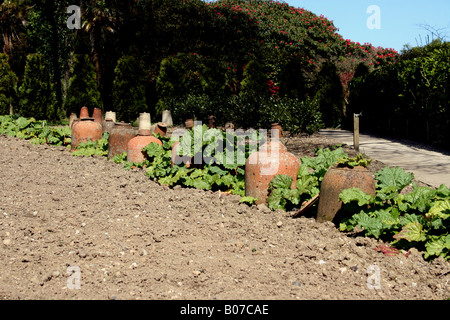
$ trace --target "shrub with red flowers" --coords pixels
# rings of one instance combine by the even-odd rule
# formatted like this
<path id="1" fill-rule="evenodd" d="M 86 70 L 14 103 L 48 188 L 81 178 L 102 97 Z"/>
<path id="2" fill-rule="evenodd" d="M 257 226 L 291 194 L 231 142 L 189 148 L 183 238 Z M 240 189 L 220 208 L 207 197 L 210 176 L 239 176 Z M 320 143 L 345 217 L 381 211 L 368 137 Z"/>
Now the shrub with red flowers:
<path id="1" fill-rule="evenodd" d="M 271 97 L 272 96 L 276 96 L 278 93 L 280 88 L 278 87 L 280 86 L 276 86 L 274 82 L 272 81 L 274 80 L 267 80 L 267 85 L 269 89 Z"/>
<path id="2" fill-rule="evenodd" d="M 231 105 L 246 95 L 246 107 L 235 108 L 242 111 L 233 117 L 245 117 L 245 108 L 256 109 L 264 105 L 261 99 L 290 97 L 302 100 L 314 98 L 319 88 L 318 76 L 324 65 L 330 62 L 335 65 L 342 87 L 342 99 L 347 100 L 349 95 L 349 83 L 353 77 L 357 66 L 362 62 L 367 64 L 371 71 L 396 62 L 399 56 L 393 49 L 376 48 L 369 43 L 361 44 L 342 37 L 333 22 L 325 17 L 302 8 L 296 8 L 282 2 L 269 0 L 221 0 L 213 2 L 168 0 L 172 9 L 168 10 L 162 0 L 142 0 L 142 14 L 152 12 L 156 19 L 146 17 L 142 29 L 147 30 L 145 26 L 154 31 L 151 35 L 144 31 L 142 41 L 145 45 L 140 49 L 143 62 L 149 71 L 159 67 L 159 63 L 168 56 L 182 57 L 184 94 L 202 95 L 214 99 L 220 96 L 220 101 L 234 101 Z M 252 60 L 259 62 L 265 74 L 261 81 L 250 81 L 244 72 Z M 158 100 L 172 98 L 157 90 Z M 167 39 L 167 46 L 161 46 L 161 39 Z M 295 68 L 286 66 L 295 60 Z M 182 91 L 177 91 L 174 95 L 178 95 Z M 166 16 L 164 21 L 163 12 Z"/>

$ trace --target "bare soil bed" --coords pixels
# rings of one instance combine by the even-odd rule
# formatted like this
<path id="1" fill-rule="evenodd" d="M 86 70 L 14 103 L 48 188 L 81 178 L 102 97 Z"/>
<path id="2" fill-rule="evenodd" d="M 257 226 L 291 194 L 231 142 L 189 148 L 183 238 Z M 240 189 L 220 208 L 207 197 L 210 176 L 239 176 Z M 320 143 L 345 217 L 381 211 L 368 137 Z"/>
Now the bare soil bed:
<path id="1" fill-rule="evenodd" d="M 412 250 L 410 255 L 387 256 L 374 250 L 380 241 L 343 234 L 331 223 L 317 223 L 313 217 L 292 218 L 292 212 L 271 211 L 264 205 L 250 207 L 239 203 L 239 197 L 219 193 L 179 188 L 169 189 L 148 179 L 142 171 L 129 171 L 103 158 L 74 158 L 66 148 L 33 145 L 26 141 L 0 136 L 0 299 L 14 300 L 25 299 L 87 299 L 154 299 L 159 300 L 182 299 L 284 300 L 307 299 L 317 300 L 338 299 L 444 299 L 450 298 L 450 263 L 440 259 L 430 262 L 424 261 L 420 252 Z M 315 148 L 331 146 L 337 143 L 318 135 L 290 139 L 287 144 L 289 150 L 299 156 L 312 155 Z M 72 277 L 68 272 L 69 267 L 76 267 L 82 277 L 77 290 Z M 375 289 L 373 283 L 376 267 L 380 276 L 380 287 Z M 384 165 L 374 160 L 371 170 L 376 171 Z"/>

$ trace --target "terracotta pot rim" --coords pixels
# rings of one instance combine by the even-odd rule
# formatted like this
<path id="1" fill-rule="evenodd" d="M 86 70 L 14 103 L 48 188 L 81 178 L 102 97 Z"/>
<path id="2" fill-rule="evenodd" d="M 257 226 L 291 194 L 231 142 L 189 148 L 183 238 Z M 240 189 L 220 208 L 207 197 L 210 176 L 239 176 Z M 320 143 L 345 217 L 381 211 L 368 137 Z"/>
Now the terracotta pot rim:
<path id="1" fill-rule="evenodd" d="M 329 169 L 345 170 L 349 170 L 362 171 L 368 171 L 368 169 L 367 168 L 363 166 L 359 166 L 351 167 L 335 165 Z"/>

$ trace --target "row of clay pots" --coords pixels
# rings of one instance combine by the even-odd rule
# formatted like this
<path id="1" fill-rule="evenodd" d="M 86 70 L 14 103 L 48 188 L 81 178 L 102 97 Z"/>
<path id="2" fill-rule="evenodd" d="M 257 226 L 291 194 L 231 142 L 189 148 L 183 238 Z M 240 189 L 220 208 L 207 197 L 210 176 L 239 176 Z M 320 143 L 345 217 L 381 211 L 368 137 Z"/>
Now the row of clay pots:
<path id="1" fill-rule="evenodd" d="M 150 114 L 146 113 L 141 113 L 139 119 L 139 128 L 134 127 L 128 123 L 115 123 L 114 127 L 111 130 L 109 137 L 109 142 L 108 159 L 110 159 L 116 155 L 126 152 L 127 154 L 127 161 L 140 163 L 145 160 L 146 156 L 142 149 L 152 142 L 155 142 L 161 145 L 163 144 L 160 140 L 153 136 L 153 133 L 158 133 L 165 137 L 167 130 L 167 126 L 163 123 L 158 123 L 152 128 L 150 124 Z"/>
<path id="2" fill-rule="evenodd" d="M 104 132 L 109 132 L 109 142 L 108 159 L 125 152 L 128 152 L 127 160 L 131 162 L 141 162 L 146 158 L 141 149 L 151 142 L 156 142 L 162 145 L 161 141 L 152 136 L 152 131 L 165 136 L 167 132 L 167 126 L 163 123 L 159 123 L 152 129 L 150 119 L 150 114 L 146 113 L 142 113 L 139 119 L 140 126 L 138 130 L 128 123 L 116 123 L 115 112 L 107 112 L 105 116 L 105 121 L 101 122 L 101 109 L 94 109 L 93 117 L 89 117 L 88 109 L 84 106 L 80 112 L 80 119 L 73 119 L 71 124 L 72 132 L 72 150 L 75 150 L 81 142 L 94 141 L 101 139 Z"/>
<path id="3" fill-rule="evenodd" d="M 270 140 L 260 148 L 260 150 L 251 154 L 247 160 L 245 172 L 245 195 L 257 198 L 256 204 L 266 203 L 269 193 L 269 183 L 277 175 L 282 174 L 290 176 L 293 180 L 291 188 L 296 188 L 297 175 L 301 162 L 296 156 L 288 152 L 286 147 L 280 142 L 276 140 Z M 322 182 L 317 215 L 318 222 L 342 220 L 342 204 L 339 200 L 339 196 L 342 191 L 349 188 L 359 188 L 366 193 L 375 195 L 375 185 L 374 178 L 366 168 L 358 167 L 352 169 L 332 167 L 327 172 Z M 120 153 L 127 152 L 127 161 L 140 163 L 145 160 L 146 156 L 142 149 L 152 142 L 162 145 L 161 141 L 152 135 L 150 115 L 142 112 L 139 119 L 139 127 L 138 132 L 131 124 L 121 123 L 114 123 L 110 131 L 108 160 Z M 80 142 L 93 141 L 99 140 L 102 136 L 102 127 L 94 118 L 90 118 L 81 112 L 79 121 L 74 122 L 72 129 L 72 148 L 74 149 Z M 194 166 L 192 158 L 177 156 L 177 149 L 180 143 L 175 143 L 172 149 L 172 165 L 183 163 L 189 168 Z M 158 128 L 165 136 L 165 125 L 158 125 L 154 128 L 154 132 Z"/>
<path id="4" fill-rule="evenodd" d="M 286 147 L 282 143 L 275 139 L 271 139 L 256 152 L 252 153 L 247 160 L 245 172 L 245 195 L 253 197 L 258 199 L 256 204 L 266 203 L 269 193 L 269 182 L 277 175 L 282 174 L 290 176 L 293 180 L 291 188 L 295 188 L 296 184 L 298 171 L 301 164 L 300 160 L 294 155 L 288 152 Z M 322 182 L 317 216 L 317 220 L 321 222 L 328 221 L 335 221 L 342 218 L 341 213 L 342 202 L 339 201 L 339 196 L 342 191 L 349 188 L 359 188 L 369 194 L 375 194 L 375 185 L 374 178 L 366 168 L 358 167 L 352 169 L 334 167 L 329 169 Z M 148 134 L 148 130 L 144 127 L 140 127 L 138 135 L 128 143 L 128 161 L 137 162 L 141 162 L 146 158 L 141 149 L 150 143 L 155 142 L 162 145 L 161 141 Z M 178 142 L 173 145 L 172 150 L 172 165 L 177 164 L 184 164 L 187 168 L 200 167 L 202 165 L 196 165 L 191 157 L 177 155 Z M 282 131 L 278 124 L 274 124 L 272 130 L 279 130 L 279 137 Z M 194 125 L 193 121 L 186 121 L 186 127 L 189 128 Z"/>

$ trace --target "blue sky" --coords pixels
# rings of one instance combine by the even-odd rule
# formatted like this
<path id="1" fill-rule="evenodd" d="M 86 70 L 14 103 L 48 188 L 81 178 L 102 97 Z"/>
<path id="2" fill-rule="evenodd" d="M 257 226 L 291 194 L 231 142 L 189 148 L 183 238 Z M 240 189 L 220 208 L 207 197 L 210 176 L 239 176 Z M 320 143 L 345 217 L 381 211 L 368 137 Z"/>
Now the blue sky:
<path id="1" fill-rule="evenodd" d="M 421 43 L 419 36 L 422 36 L 422 44 L 426 44 L 425 37 L 432 34 L 419 25 L 428 25 L 441 30 L 442 34 L 446 36 L 446 40 L 450 42 L 450 0 L 327 0 L 284 0 L 291 6 L 304 8 L 318 15 L 323 15 L 334 22 L 343 38 L 362 43 L 368 42 L 376 46 L 381 46 L 387 48 L 392 48 L 399 51 L 407 44 L 414 46 Z M 366 13 L 370 5 L 376 5 L 380 10 L 379 18 L 380 28 L 369 29 L 366 22 L 375 12 Z"/>

